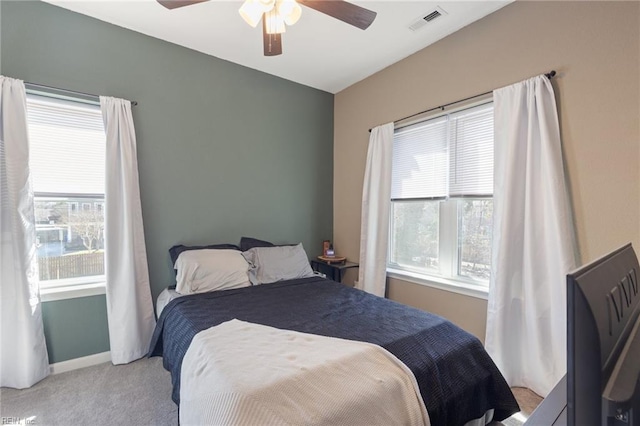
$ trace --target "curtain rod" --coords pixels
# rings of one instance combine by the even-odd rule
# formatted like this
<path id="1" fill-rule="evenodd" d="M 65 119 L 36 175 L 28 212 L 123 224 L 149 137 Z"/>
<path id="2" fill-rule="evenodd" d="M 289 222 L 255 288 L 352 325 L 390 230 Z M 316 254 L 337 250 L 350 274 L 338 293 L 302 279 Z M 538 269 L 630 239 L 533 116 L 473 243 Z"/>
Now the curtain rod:
<path id="1" fill-rule="evenodd" d="M 71 94 L 92 97 L 100 99 L 98 95 L 96 95 L 77 91 L 66 89 L 64 89 L 46 85 L 27 82 L 25 84 L 35 88 L 38 88 L 58 91 Z M 130 101 L 132 106 L 137 106 L 139 102 L 135 101 Z"/>
<path id="2" fill-rule="evenodd" d="M 487 92 L 472 96 L 459 100 L 452 102 L 436 107 L 421 111 L 399 119 L 393 121 L 393 123 L 403 121 L 410 118 L 433 111 L 438 110 L 443 110 L 447 107 L 453 105 L 463 102 L 490 94 L 494 91 L 493 90 Z M 549 79 L 553 78 L 556 74 L 556 70 L 553 70 L 548 73 L 543 74 Z M 369 133 L 373 130 L 369 129 Z"/>

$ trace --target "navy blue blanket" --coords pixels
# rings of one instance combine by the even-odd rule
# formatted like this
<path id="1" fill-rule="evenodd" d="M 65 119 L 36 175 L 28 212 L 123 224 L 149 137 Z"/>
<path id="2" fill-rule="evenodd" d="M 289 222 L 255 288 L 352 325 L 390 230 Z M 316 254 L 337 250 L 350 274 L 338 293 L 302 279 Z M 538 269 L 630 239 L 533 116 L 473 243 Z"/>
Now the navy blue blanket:
<path id="1" fill-rule="evenodd" d="M 502 420 L 520 409 L 505 381 L 478 339 L 443 318 L 321 278 L 306 278 L 244 288 L 185 296 L 174 300 L 165 307 L 158 321 L 151 343 L 149 356 L 163 356 L 163 366 L 171 372 L 173 387 L 172 399 L 179 405 L 180 365 L 194 335 L 203 330 L 234 318 L 283 329 L 373 343 L 384 347 L 409 367 L 415 375 L 433 426 L 454 426 L 482 416 L 489 409 L 494 408 L 494 420 Z"/>

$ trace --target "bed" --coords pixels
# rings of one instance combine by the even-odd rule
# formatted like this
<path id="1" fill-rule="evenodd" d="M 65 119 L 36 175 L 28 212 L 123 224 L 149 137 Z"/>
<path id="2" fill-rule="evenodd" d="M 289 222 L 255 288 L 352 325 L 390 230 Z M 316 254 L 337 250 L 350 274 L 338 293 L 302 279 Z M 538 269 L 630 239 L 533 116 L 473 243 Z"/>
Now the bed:
<path id="1" fill-rule="evenodd" d="M 180 383 L 182 362 L 194 337 L 200 332 L 234 319 L 292 331 L 371 343 L 381 346 L 400 360 L 413 372 L 432 425 L 463 425 L 474 419 L 502 420 L 519 411 L 518 405 L 508 386 L 478 339 L 443 318 L 319 277 L 297 278 L 272 283 L 188 295 L 171 300 L 160 314 L 150 347 L 149 356 L 163 356 L 163 366 L 171 373 L 173 386 L 172 399 L 180 405 Z"/>
<path id="2" fill-rule="evenodd" d="M 181 397 L 181 375 L 191 363 L 182 364 L 191 347 L 198 346 L 200 336 L 235 321 L 310 336 L 343 339 L 379 347 L 413 373 L 417 393 L 428 413 L 428 420 L 433 426 L 483 424 L 492 420 L 503 420 L 520 409 L 509 387 L 478 339 L 441 317 L 314 275 L 301 244 L 275 247 L 272 243 L 243 237 L 239 246 L 229 244 L 193 247 L 175 246 L 169 251 L 177 273 L 177 289 L 165 291 L 158 299 L 159 316 L 150 346 L 149 356 L 162 356 L 164 368 L 170 372 L 173 386 L 172 399 L 179 406 Z M 200 353 L 217 351 L 215 337 L 210 347 Z M 233 343 L 228 343 L 224 348 L 233 354 Z M 262 367 L 251 364 L 246 371 Z M 381 398 L 395 398 L 394 393 Z"/>
<path id="3" fill-rule="evenodd" d="M 156 300 L 156 319 L 158 319 L 166 306 L 173 300 L 183 296 L 175 290 L 175 287 L 170 287 L 165 289 L 161 292 Z"/>

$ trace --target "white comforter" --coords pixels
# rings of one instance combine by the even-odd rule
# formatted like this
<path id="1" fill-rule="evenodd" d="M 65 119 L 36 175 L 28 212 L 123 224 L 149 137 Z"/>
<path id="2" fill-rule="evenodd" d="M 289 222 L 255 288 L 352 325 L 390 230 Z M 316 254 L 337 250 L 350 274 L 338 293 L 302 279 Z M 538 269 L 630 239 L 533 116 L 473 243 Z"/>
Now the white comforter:
<path id="1" fill-rule="evenodd" d="M 181 375 L 180 425 L 321 425 L 429 425 L 428 415 L 412 372 L 392 354 L 377 345 L 284 330 L 237 320 L 232 320 L 196 334 L 183 360 Z"/>

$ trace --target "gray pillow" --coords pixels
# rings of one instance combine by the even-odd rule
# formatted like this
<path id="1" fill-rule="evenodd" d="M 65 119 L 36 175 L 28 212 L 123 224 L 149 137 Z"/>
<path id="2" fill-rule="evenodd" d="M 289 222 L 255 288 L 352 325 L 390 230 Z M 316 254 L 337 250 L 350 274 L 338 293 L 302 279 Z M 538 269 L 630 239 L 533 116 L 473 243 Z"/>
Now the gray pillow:
<path id="1" fill-rule="evenodd" d="M 251 283 L 255 285 L 285 280 L 310 277 L 314 275 L 312 270 L 306 253 L 301 243 L 294 246 L 256 247 L 242 253 L 250 265 L 249 276 Z"/>

